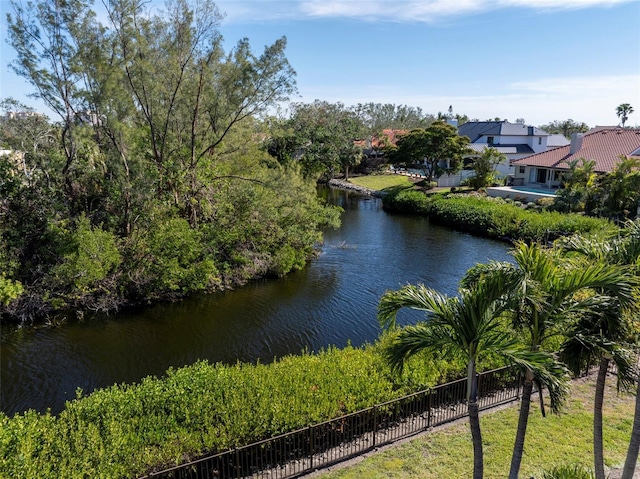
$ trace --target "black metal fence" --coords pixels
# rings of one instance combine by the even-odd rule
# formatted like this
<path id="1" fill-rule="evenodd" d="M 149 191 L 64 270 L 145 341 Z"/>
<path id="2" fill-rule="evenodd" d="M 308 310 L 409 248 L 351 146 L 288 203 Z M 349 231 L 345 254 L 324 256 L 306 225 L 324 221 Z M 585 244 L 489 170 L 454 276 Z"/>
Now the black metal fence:
<path id="1" fill-rule="evenodd" d="M 224 479 L 257 478 L 281 479 L 297 477 L 364 453 L 378 447 L 419 433 L 428 429 L 467 416 L 466 395 L 466 378 L 404 397 L 322 423 L 231 450 L 207 456 L 195 461 L 150 474 L 145 478 L 184 479 Z M 486 409 L 517 400 L 520 393 L 520 377 L 517 369 L 508 367 L 478 374 L 478 389 L 480 410 Z"/>

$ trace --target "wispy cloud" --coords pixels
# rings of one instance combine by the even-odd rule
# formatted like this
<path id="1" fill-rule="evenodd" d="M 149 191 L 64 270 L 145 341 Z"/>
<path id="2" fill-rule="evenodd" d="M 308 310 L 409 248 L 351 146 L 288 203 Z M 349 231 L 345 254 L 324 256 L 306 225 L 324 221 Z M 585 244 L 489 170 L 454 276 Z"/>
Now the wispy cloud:
<path id="1" fill-rule="evenodd" d="M 591 126 L 609 124 L 616 124 L 615 107 L 622 103 L 640 104 L 640 91 L 637 87 L 640 82 L 640 75 L 619 75 L 609 76 L 546 78 L 515 82 L 504 86 L 503 92 L 499 94 L 478 94 L 468 91 L 447 92 L 443 91 L 434 91 L 430 94 L 426 94 L 422 91 L 408 91 L 381 85 L 362 86 L 356 90 L 342 90 L 334 88 L 301 90 L 302 101 L 313 101 L 316 97 L 329 101 L 339 101 L 349 105 L 368 102 L 404 104 L 421 107 L 426 113 L 438 113 L 452 104 L 455 112 L 483 120 L 497 117 L 512 120 L 522 117 L 530 124 L 539 125 L 555 120 L 563 120 L 569 118 L 586 123 Z M 632 122 L 640 123 L 639 118 L 631 118 Z"/>
<path id="2" fill-rule="evenodd" d="M 509 8 L 521 8 L 536 11 L 557 11 L 598 7 L 609 7 L 639 0 L 457 0 L 278 0 L 218 0 L 218 6 L 227 13 L 228 22 L 262 22 L 283 19 L 293 20 L 321 18 L 348 18 L 366 21 L 417 22 L 432 23 L 445 18 L 471 14 L 475 14 Z"/>
<path id="3" fill-rule="evenodd" d="M 605 94 L 613 94 L 625 91 L 631 92 L 635 91 L 638 96 L 638 85 L 640 85 L 640 75 L 605 75 L 603 76 L 546 78 L 515 82 L 510 85 L 510 90 L 517 91 L 526 92 L 548 96 L 574 96 L 578 97 L 593 96 L 599 96 Z"/>

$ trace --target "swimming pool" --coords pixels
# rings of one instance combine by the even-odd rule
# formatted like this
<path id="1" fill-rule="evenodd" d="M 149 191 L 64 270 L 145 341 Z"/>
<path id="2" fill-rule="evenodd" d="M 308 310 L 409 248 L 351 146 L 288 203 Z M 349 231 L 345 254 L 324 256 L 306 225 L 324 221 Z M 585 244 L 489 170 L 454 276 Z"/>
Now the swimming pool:
<path id="1" fill-rule="evenodd" d="M 532 193 L 548 195 L 555 195 L 557 191 L 557 190 L 553 189 L 541 188 L 536 188 L 520 186 L 515 186 L 510 188 L 513 190 Z"/>

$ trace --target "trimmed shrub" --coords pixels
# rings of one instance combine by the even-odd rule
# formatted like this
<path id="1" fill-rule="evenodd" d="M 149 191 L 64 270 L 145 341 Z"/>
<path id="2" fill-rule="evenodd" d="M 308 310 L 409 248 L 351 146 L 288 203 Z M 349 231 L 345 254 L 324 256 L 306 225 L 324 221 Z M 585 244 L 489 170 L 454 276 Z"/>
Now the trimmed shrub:
<path id="1" fill-rule="evenodd" d="M 518 207 L 517 201 L 512 204 L 501 202 L 497 202 L 487 198 L 478 196 L 450 197 L 439 195 L 433 198 L 428 204 L 427 211 L 432 221 L 452 228 L 487 237 L 540 242 L 551 241 L 562 236 L 578 233 L 586 234 L 601 231 L 613 231 L 617 228 L 608 220 L 575 214 L 564 214 L 556 212 L 525 210 Z"/>
<path id="2" fill-rule="evenodd" d="M 389 194 L 383 197 L 383 207 L 388 211 L 402 213 L 410 213 L 427 214 L 429 199 L 425 194 L 417 190 L 403 189 Z"/>

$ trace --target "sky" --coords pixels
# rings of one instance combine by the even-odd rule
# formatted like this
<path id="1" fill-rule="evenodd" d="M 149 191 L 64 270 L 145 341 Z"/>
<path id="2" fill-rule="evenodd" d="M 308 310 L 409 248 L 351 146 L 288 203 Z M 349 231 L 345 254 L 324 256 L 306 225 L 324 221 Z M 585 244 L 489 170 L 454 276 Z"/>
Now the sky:
<path id="1" fill-rule="evenodd" d="M 481 120 L 498 118 L 513 121 L 522 117 L 527 124 L 538 126 L 556 120 L 572 119 L 590 126 L 618 124 L 615 108 L 622 103 L 630 103 L 635 110 L 629 117 L 627 126 L 640 125 L 640 0 L 218 0 L 217 5 L 226 16 L 220 27 L 227 50 L 243 37 L 248 38 L 256 54 L 282 36 L 287 38 L 286 56 L 295 70 L 298 92 L 291 101 L 312 102 L 316 99 L 352 105 L 371 102 L 401 104 L 420 108 L 426 113 L 446 112 L 451 105 L 454 113 Z M 27 97 L 32 88 L 7 67 L 14 56 L 12 49 L 6 42 L 6 14 L 12 8 L 7 0 L 0 0 L 2 13 L 1 24 L 0 99 L 11 96 L 47 114 L 45 106 Z M 162 1 L 149 0 L 161 9 Z"/>

